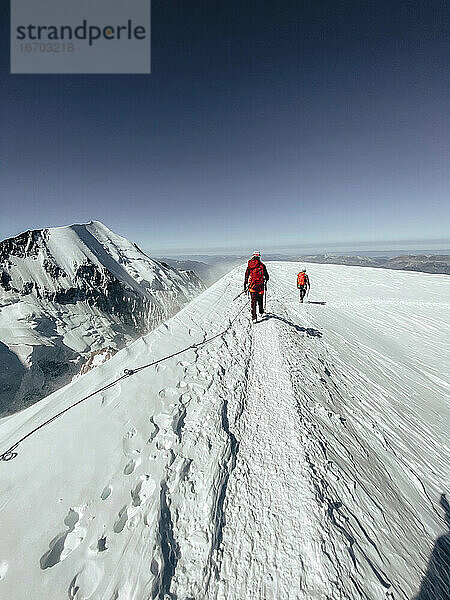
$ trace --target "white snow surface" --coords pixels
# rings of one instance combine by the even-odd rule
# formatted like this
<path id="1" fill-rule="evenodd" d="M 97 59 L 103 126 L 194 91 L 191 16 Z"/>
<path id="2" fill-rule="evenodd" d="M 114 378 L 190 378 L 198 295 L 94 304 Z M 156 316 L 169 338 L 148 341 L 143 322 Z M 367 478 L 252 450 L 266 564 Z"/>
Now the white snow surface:
<path id="1" fill-rule="evenodd" d="M 37 425 L 130 370 L 227 330 L 214 340 L 133 375 L 75 407 L 22 443 L 14 460 L 0 463 L 0 598 L 11 600 L 87 599 L 116 600 L 172 599 L 219 600 L 447 600 L 448 560 L 440 550 L 450 543 L 441 496 L 448 491 L 448 376 L 445 372 L 449 319 L 448 276 L 318 264 L 310 265 L 311 303 L 299 304 L 295 285 L 298 264 L 268 262 L 270 276 L 266 318 L 252 327 L 245 297 L 232 301 L 242 287 L 243 267 L 234 270 L 195 299 L 170 320 L 85 375 L 26 410 L 0 421 L 1 453 Z"/>

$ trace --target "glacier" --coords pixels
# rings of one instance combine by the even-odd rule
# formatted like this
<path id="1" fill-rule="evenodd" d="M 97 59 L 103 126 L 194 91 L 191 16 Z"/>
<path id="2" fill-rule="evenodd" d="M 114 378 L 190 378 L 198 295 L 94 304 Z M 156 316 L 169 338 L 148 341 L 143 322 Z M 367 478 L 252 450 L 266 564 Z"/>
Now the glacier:
<path id="1" fill-rule="evenodd" d="M 266 316 L 252 327 L 246 296 L 232 300 L 242 288 L 244 267 L 235 268 L 170 318 L 102 364 L 22 412 L 0 419 L 0 453 L 62 410 L 70 410 L 19 444 L 15 459 L 0 463 L 0 598 L 136 600 L 210 600 L 447 600 L 449 592 L 450 507 L 447 500 L 449 467 L 448 428 L 449 419 L 447 357 L 449 333 L 449 281 L 446 276 L 321 264 L 308 265 L 312 288 L 310 302 L 300 305 L 295 284 L 298 267 L 295 263 L 268 262 L 270 276 Z M 131 371 L 161 359 L 159 363 L 132 374 L 74 407 L 77 402 Z"/>
<path id="2" fill-rule="evenodd" d="M 92 364 L 94 356 L 109 356 L 170 317 L 205 287 L 195 274 L 189 271 L 180 271 L 150 258 L 135 244 L 116 234 L 96 220 L 90 223 L 25 232 L 0 243 L 0 415 L 11 413 L 26 407 L 67 383 L 88 364 Z"/>

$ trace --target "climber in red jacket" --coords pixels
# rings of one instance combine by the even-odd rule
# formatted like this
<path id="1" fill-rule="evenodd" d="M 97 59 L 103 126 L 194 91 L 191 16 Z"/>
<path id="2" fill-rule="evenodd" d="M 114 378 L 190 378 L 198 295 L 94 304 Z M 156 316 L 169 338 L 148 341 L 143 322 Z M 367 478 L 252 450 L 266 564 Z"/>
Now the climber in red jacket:
<path id="1" fill-rule="evenodd" d="M 265 265 L 261 261 L 259 251 L 254 251 L 249 262 L 245 274 L 244 287 L 244 291 L 249 291 L 251 298 L 251 312 L 253 324 L 257 321 L 256 307 L 258 303 L 260 315 L 264 313 L 264 303 L 263 301 L 266 288 L 266 282 L 270 279 Z"/>

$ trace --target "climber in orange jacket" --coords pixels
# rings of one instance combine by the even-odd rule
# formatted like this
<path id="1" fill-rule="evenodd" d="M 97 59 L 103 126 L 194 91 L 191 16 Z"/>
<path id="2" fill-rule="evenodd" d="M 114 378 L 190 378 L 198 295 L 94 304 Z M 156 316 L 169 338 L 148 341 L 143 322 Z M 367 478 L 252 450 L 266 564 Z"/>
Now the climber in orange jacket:
<path id="1" fill-rule="evenodd" d="M 299 289 L 300 295 L 300 302 L 303 303 L 304 296 L 305 296 L 307 292 L 310 288 L 310 283 L 308 275 L 306 274 L 306 270 L 307 269 L 303 268 L 302 269 L 298 274 L 297 279 L 297 288 Z"/>

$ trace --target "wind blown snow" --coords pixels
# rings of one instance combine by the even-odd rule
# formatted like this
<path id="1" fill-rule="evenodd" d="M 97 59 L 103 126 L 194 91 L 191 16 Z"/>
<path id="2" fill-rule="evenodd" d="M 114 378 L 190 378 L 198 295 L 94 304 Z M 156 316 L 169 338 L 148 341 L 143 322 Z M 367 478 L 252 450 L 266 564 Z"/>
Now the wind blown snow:
<path id="1" fill-rule="evenodd" d="M 295 287 L 297 264 L 267 263 L 271 277 L 265 318 L 252 327 L 245 296 L 233 302 L 242 285 L 243 267 L 233 270 L 165 323 L 69 385 L 22 412 L 0 421 L 0 451 L 52 416 L 130 370 L 197 343 L 227 328 L 223 336 L 129 377 L 74 408 L 23 442 L 14 461 L 0 463 L 0 597 L 16 600 L 81 599 L 329 600 L 448 599 L 449 507 L 444 494 L 448 489 L 448 378 L 445 372 L 449 315 L 447 276 L 317 264 L 308 269 L 312 285 L 310 303 L 300 305 Z"/>

